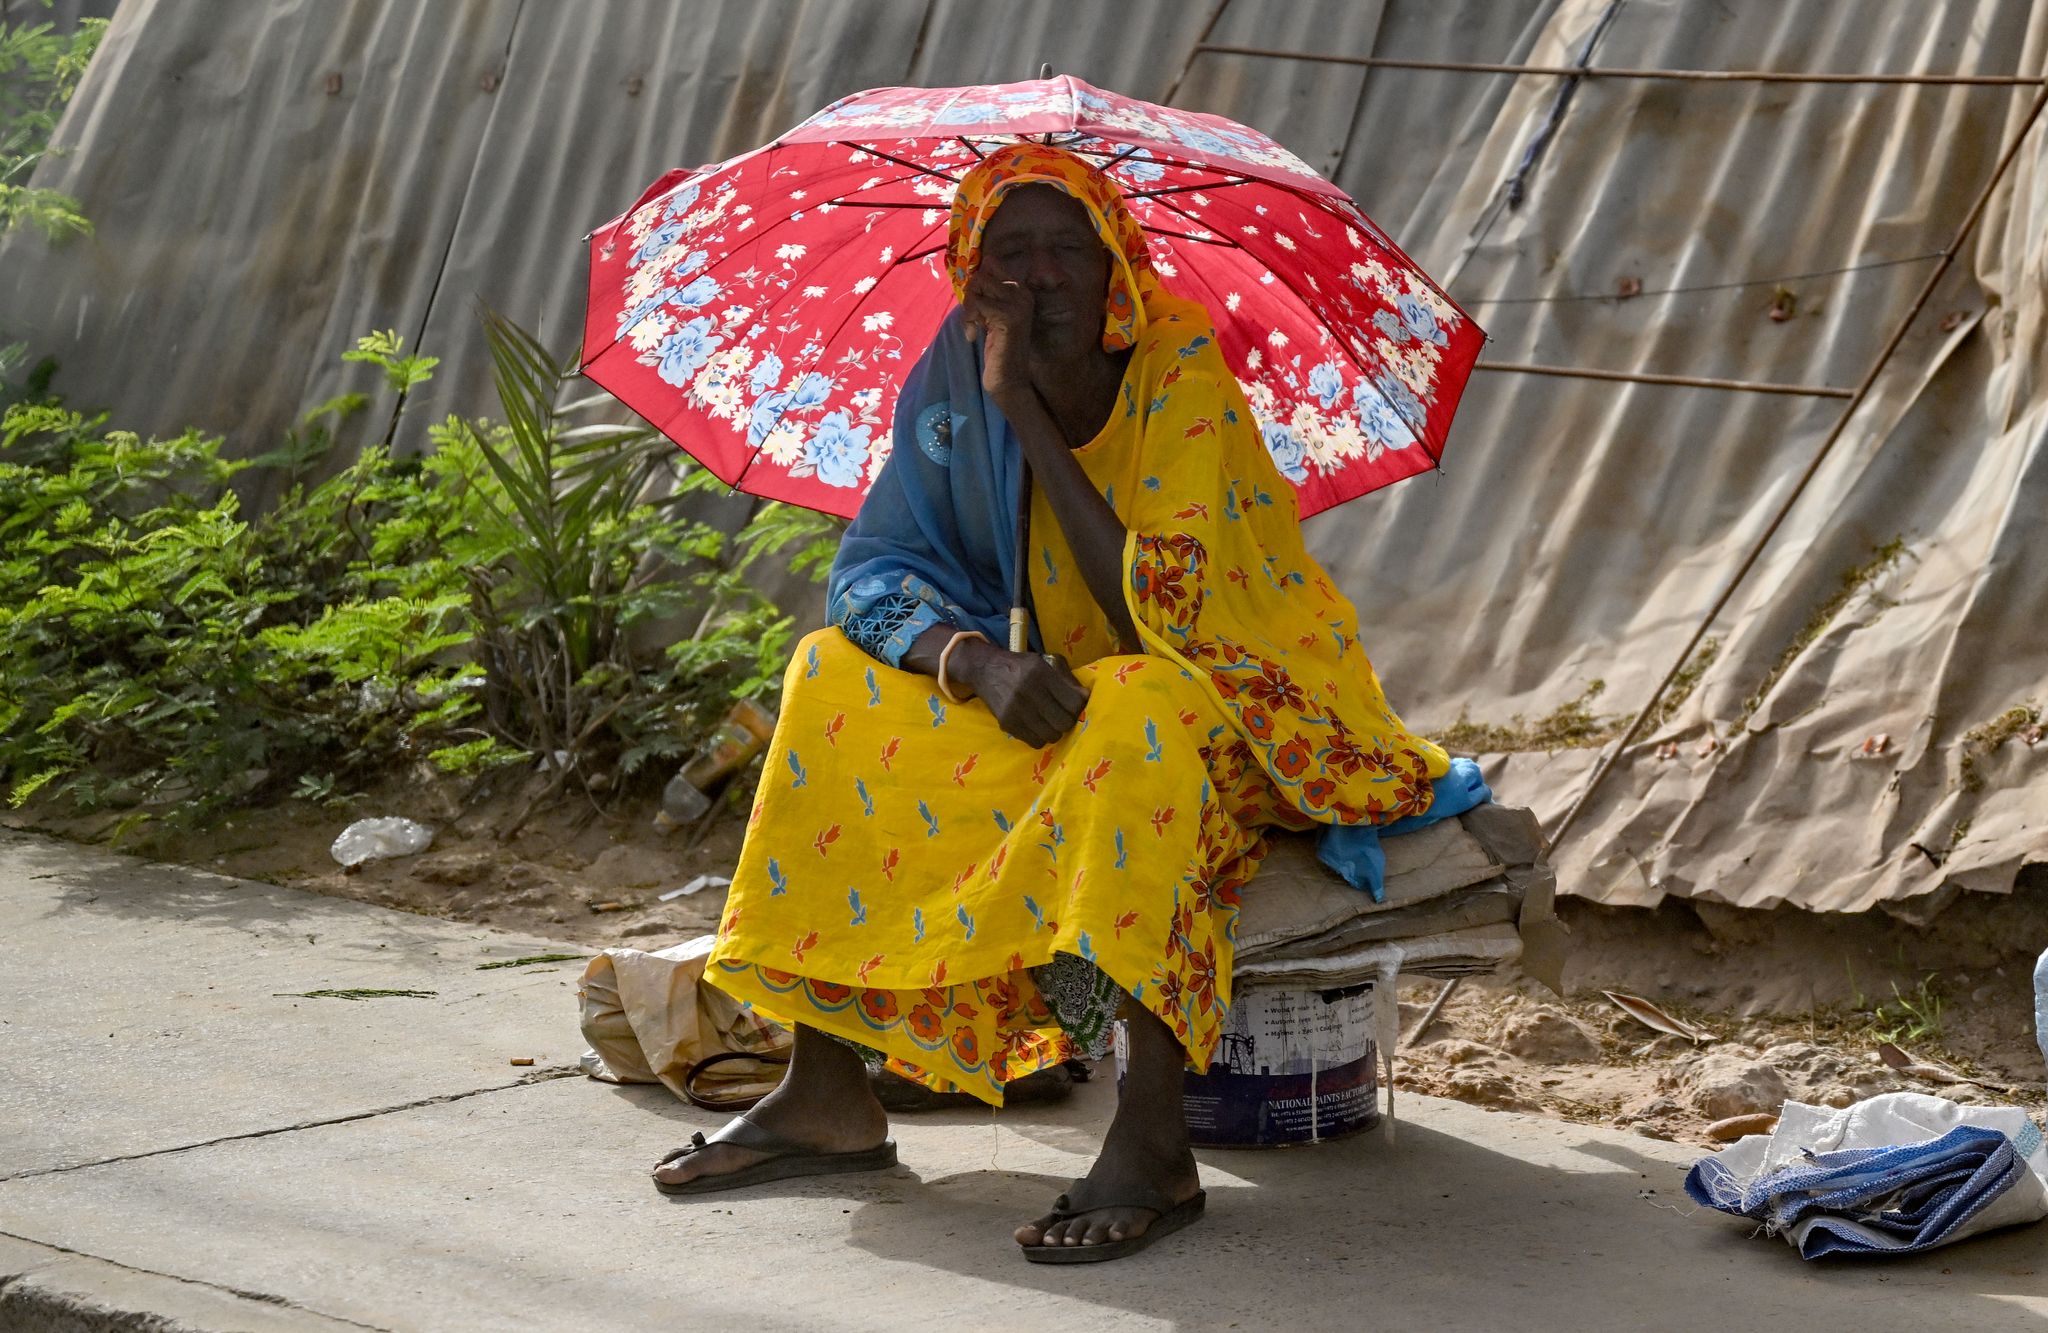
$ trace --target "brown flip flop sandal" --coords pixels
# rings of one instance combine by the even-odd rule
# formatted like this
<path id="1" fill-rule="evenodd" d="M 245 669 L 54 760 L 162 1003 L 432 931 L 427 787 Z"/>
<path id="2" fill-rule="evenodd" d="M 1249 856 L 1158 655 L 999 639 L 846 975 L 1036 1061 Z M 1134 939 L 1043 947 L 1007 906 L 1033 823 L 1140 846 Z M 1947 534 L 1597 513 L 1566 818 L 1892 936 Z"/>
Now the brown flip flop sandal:
<path id="1" fill-rule="evenodd" d="M 1087 1208 L 1073 1208 L 1067 1193 L 1056 1198 L 1051 1216 L 1054 1223 L 1113 1208 L 1132 1208 L 1155 1212 L 1155 1218 L 1141 1235 L 1094 1245 L 1036 1245 L 1020 1246 L 1028 1262 L 1047 1264 L 1066 1264 L 1108 1262 L 1136 1254 L 1158 1240 L 1201 1219 L 1205 1210 L 1205 1191 L 1197 1190 L 1191 1197 L 1176 1204 L 1162 1194 L 1099 1203 Z"/>
<path id="2" fill-rule="evenodd" d="M 738 1115 L 709 1138 L 700 1132 L 692 1135 L 691 1143 L 668 1154 L 657 1164 L 658 1168 L 703 1151 L 716 1142 L 774 1155 L 736 1171 L 702 1176 L 679 1184 L 655 1180 L 656 1189 L 668 1195 L 690 1195 L 730 1190 L 767 1182 L 802 1177 L 847 1174 L 887 1169 L 897 1164 L 896 1144 L 887 1139 L 871 1149 L 828 1154 L 783 1138 Z"/>

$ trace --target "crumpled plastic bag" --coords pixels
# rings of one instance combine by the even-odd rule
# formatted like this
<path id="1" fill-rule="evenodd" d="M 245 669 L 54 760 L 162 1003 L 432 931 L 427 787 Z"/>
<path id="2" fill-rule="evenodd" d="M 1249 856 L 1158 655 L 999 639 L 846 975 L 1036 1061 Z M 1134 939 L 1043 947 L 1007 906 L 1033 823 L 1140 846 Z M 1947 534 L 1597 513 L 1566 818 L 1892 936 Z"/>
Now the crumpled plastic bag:
<path id="1" fill-rule="evenodd" d="M 378 817 L 359 820 L 349 824 L 331 845 L 331 856 L 345 868 L 353 868 L 369 860 L 395 858 L 420 853 L 431 845 L 435 836 L 433 828 L 404 817 Z"/>
<path id="2" fill-rule="evenodd" d="M 703 973 L 715 936 L 706 935 L 653 952 L 621 947 L 606 950 L 588 961 L 579 992 L 582 1033 L 590 1046 L 579 1065 L 589 1077 L 616 1083 L 661 1083 L 679 1098 L 690 1099 L 686 1081 L 693 1067 L 714 1056 L 730 1053 L 787 1059 L 794 1035 L 704 981 Z M 723 1101 L 763 1096 L 780 1082 L 782 1068 L 735 1061 L 706 1072 L 696 1087 L 700 1095 L 712 1091 Z"/>

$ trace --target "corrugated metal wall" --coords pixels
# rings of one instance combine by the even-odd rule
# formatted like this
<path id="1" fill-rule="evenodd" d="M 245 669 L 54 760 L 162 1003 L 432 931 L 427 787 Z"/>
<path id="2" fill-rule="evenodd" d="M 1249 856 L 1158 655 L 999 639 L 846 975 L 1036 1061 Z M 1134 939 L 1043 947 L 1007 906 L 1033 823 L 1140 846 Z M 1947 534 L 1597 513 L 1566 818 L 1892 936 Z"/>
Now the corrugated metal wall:
<path id="1" fill-rule="evenodd" d="M 1041 62 L 1119 90 L 1257 123 L 1333 174 L 1492 330 L 1491 358 L 1829 385 L 1857 384 L 1988 172 L 2031 90 L 1586 81 L 1513 210 L 1500 192 L 1558 91 L 1558 79 L 1375 69 L 1190 51 L 1217 10 L 1188 0 L 982 4 L 959 0 L 616 0 L 572 6 L 521 0 L 277 0 L 234 8 L 128 0 L 59 137 L 81 149 L 37 178 L 82 197 L 100 233 L 52 252 L 31 236 L 0 243 L 0 318 L 64 361 L 62 387 L 138 426 L 215 426 L 247 452 L 268 446 L 301 406 L 364 380 L 334 359 L 361 330 L 394 326 L 445 359 L 427 413 L 489 406 L 471 308 L 479 298 L 564 340 L 575 328 L 584 230 L 621 210 L 660 170 L 728 156 L 858 87 L 1028 78 Z M 1652 902 L 1665 893 L 1849 907 L 1963 886 L 2000 890 L 2043 852 L 2048 750 L 2010 743 L 1978 765 L 1983 791 L 1961 783 L 1962 738 L 2013 703 L 2048 702 L 2048 578 L 2029 527 L 2047 488 L 2041 298 L 2048 261 L 2048 131 L 2037 129 L 1965 255 L 1715 632 L 1722 652 L 1682 711 L 1627 757 L 1561 854 L 1572 888 L 1614 902 Z M 1374 654 L 1409 717 L 1425 724 L 1542 713 L 1604 679 L 1598 709 L 1639 706 L 1836 419 L 1838 401 L 1480 373 L 1468 394 L 1445 469 L 1315 520 L 1311 541 L 1362 605 Z M 2040 75 L 2048 66 L 2048 18 L 2026 1 L 1626 0 L 1593 55 L 1601 65 Z M 1596 27 L 1608 0 L 1231 0 L 1210 35 L 1214 42 L 1416 58 L 1569 63 Z M 1585 781 L 1593 752 L 1494 760 L 1501 792 L 1555 818 Z M 1823 628 L 1752 713 L 1746 702 L 1870 549 L 1897 536 L 1906 557 Z M 1849 757 L 1880 732 L 1892 739 L 1874 758 Z M 1797 313 L 1768 317 L 1781 285 Z M 1609 300 L 1625 278 L 1647 294 Z"/>

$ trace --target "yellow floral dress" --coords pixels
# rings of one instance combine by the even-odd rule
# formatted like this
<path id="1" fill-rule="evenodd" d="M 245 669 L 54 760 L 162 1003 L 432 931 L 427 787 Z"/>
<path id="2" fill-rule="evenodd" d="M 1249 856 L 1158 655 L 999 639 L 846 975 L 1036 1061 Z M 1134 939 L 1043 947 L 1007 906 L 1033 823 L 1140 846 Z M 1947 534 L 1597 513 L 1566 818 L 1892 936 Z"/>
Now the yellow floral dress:
<path id="1" fill-rule="evenodd" d="M 1291 487 L 1278 475 L 1200 306 L 1154 293 L 1109 424 L 1075 456 L 1128 530 L 1126 603 L 1145 643 L 1143 655 L 1115 655 L 1115 640 L 1041 494 L 1033 506 L 1030 555 L 1034 609 L 1043 644 L 1070 660 L 1091 697 L 1079 725 L 1057 744 L 1037 750 L 1004 734 L 983 702 L 947 703 L 931 678 L 886 666 L 830 628 L 802 640 L 786 674 L 781 711 L 707 976 L 721 988 L 781 1022 L 807 1025 L 881 1051 L 900 1072 L 1001 1105 L 1003 1086 L 1073 1053 L 1031 973 L 1063 952 L 1090 962 L 1171 1027 L 1196 1068 L 1205 1067 L 1228 1010 L 1238 891 L 1258 866 L 1265 827 L 1387 821 L 1425 810 L 1449 759 L 1435 744 L 1409 733 L 1389 706 L 1356 635 L 1356 611 L 1303 549 Z"/>

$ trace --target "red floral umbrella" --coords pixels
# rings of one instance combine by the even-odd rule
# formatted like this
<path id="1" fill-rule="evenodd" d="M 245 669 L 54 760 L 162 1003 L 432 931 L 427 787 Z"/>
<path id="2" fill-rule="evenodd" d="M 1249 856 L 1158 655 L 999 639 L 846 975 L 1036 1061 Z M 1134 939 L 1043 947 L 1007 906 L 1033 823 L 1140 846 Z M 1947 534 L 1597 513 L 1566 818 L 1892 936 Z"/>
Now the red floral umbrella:
<path id="1" fill-rule="evenodd" d="M 1168 288 L 1207 306 L 1280 471 L 1297 487 L 1304 516 L 1435 466 L 1484 333 L 1345 194 L 1267 136 L 1225 119 L 1122 98 L 1065 76 L 1023 83 L 946 89 L 884 88 L 841 99 L 767 146 L 706 169 L 668 172 L 629 211 L 593 232 L 582 369 L 731 485 L 748 492 L 850 517 L 889 453 L 893 404 L 902 379 L 954 302 L 943 260 L 949 209 L 957 181 L 990 147 L 1028 135 L 1104 164 L 1150 236 L 1153 265 Z"/>

